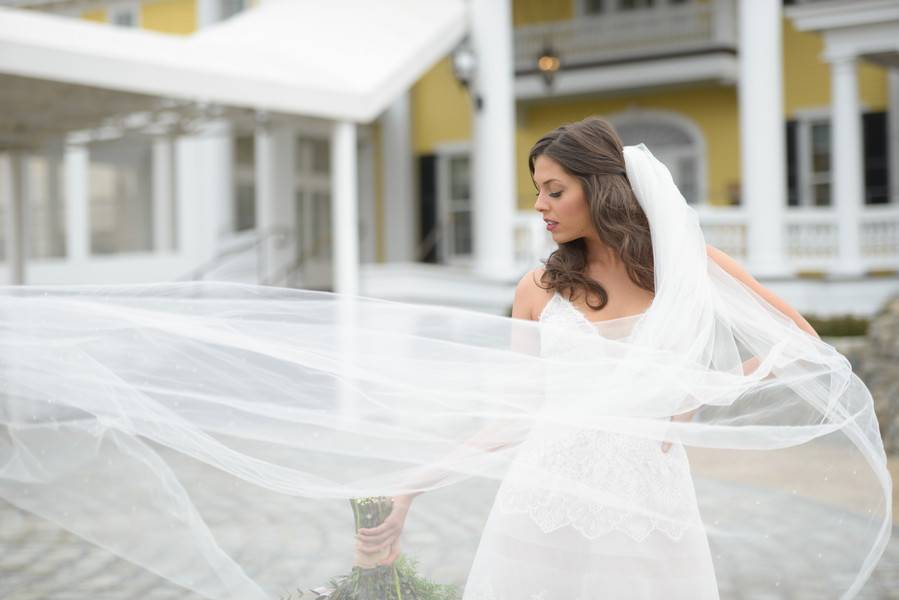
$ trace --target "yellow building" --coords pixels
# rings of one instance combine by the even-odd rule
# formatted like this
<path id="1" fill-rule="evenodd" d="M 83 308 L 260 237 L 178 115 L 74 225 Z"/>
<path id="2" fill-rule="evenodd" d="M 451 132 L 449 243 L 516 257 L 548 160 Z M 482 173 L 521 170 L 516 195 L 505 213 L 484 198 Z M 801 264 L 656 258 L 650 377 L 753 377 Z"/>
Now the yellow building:
<path id="1" fill-rule="evenodd" d="M 376 120 L 359 124 L 359 258 L 362 291 L 376 295 L 440 302 L 449 289 L 472 285 L 467 274 L 480 274 L 483 287 L 468 287 L 450 301 L 490 310 L 502 310 L 512 282 L 553 248 L 533 207 L 533 186 L 527 166 L 527 151 L 540 136 L 559 125 L 593 115 L 605 116 L 616 126 L 625 144 L 644 143 L 669 167 L 685 198 L 698 212 L 707 241 L 733 255 L 804 312 L 870 312 L 896 286 L 899 255 L 899 50 L 881 30 L 899 28 L 899 13 L 888 0 L 793 2 L 730 0 L 469 0 L 472 38 L 432 66 Z M 282 283 L 330 289 L 337 240 L 331 239 L 332 222 L 329 127 L 326 122 L 265 114 L 267 125 L 290 132 L 296 184 L 279 191 L 293 207 L 283 226 L 294 246 L 278 265 Z M 233 259 L 236 240 L 251 250 L 274 231 L 259 224 L 259 160 L 259 116 L 232 118 L 227 127 L 228 148 L 216 150 L 221 206 L 214 250 L 195 275 L 224 276 L 220 267 Z M 62 13 L 111 24 L 184 36 L 245 11 L 266 0 L 12 1 L 8 4 Z M 478 34 L 478 21 L 501 15 L 492 32 L 508 32 L 510 51 L 512 140 L 500 140 L 501 161 L 482 145 L 496 142 L 494 133 L 477 142 L 477 131 L 506 132 L 478 124 L 477 96 L 503 77 L 484 77 L 462 86 L 464 59 L 472 57 L 484 72 L 495 68 L 505 51 Z M 99 146 L 91 155 L 91 204 L 114 205 L 116 190 L 129 185 L 150 197 L 153 184 L 134 174 L 152 170 L 151 146 L 130 154 L 120 142 Z M 155 251 L 157 242 L 177 244 L 172 235 L 125 221 L 141 211 L 119 210 L 115 218 L 91 222 L 91 245 L 106 255 Z M 65 259 L 52 207 L 42 207 L 33 221 L 34 259 Z M 485 228 L 486 194 L 502 205 L 496 232 Z M 497 173 L 497 182 L 477 178 L 471 161 Z M 263 278 L 251 268 L 239 277 Z M 421 285 L 439 279 L 440 286 Z"/>

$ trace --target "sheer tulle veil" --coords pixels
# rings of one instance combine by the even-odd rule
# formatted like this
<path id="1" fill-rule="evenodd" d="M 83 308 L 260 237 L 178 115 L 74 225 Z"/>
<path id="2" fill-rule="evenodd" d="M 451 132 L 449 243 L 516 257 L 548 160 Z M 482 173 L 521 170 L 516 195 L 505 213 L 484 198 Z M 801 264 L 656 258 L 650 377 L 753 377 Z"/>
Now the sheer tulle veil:
<path id="1" fill-rule="evenodd" d="M 459 502 L 426 503 L 429 493 L 462 498 L 471 481 L 501 482 L 515 460 L 519 447 L 537 427 L 562 427 L 670 441 L 687 449 L 699 509 L 719 572 L 738 571 L 750 561 L 761 575 L 753 585 L 775 597 L 787 586 L 798 597 L 824 580 L 835 595 L 851 596 L 860 589 L 882 554 L 891 532 L 891 484 L 870 393 L 842 354 L 808 333 L 710 260 L 696 214 L 677 189 L 667 168 L 642 145 L 624 147 L 628 178 L 651 226 L 656 297 L 627 342 L 541 323 L 440 306 L 417 305 L 326 292 L 213 282 L 126 285 L 5 287 L 0 293 L 0 498 L 166 580 L 210 599 L 274 598 L 285 582 L 268 569 L 261 550 L 289 554 L 297 576 L 323 560 L 322 549 L 304 546 L 301 540 L 323 525 L 305 506 L 323 506 L 350 498 L 422 491 L 419 514 L 435 523 L 454 518 Z M 534 468 L 528 477 L 547 494 L 562 492 L 638 514 L 678 520 L 663 504 L 636 501 Z M 295 532 L 296 546 L 266 547 L 264 521 L 273 506 Z M 352 555 L 352 528 L 334 534 L 347 538 L 339 553 Z M 692 420 L 669 419 L 696 409 Z"/>

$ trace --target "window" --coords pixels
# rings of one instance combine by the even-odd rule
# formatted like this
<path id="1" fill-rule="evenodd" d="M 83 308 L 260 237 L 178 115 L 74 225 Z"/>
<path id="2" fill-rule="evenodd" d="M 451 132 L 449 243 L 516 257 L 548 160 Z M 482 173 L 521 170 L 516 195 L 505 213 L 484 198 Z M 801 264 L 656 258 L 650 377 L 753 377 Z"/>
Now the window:
<path id="1" fill-rule="evenodd" d="M 90 183 L 89 212 L 91 239 L 91 253 L 96 254 L 152 251 L 153 214 L 152 181 L 152 147 L 149 140 L 140 138 L 124 138 L 118 140 L 98 142 L 89 145 L 90 157 L 89 178 Z"/>
<path id="2" fill-rule="evenodd" d="M 331 226 L 332 222 L 331 215 L 330 142 L 328 138 L 303 134 L 296 138 L 295 147 L 294 184 L 296 205 L 295 210 L 298 253 L 307 268 L 327 268 L 332 255 Z"/>
<path id="3" fill-rule="evenodd" d="M 440 262 L 451 264 L 464 264 L 470 261 L 473 253 L 473 220 L 470 182 L 471 176 L 469 148 L 460 146 L 438 152 L 437 159 L 437 252 Z"/>
<path id="4" fill-rule="evenodd" d="M 255 139 L 253 133 L 246 135 L 238 135 L 233 141 L 234 157 L 234 195 L 235 201 L 233 218 L 235 231 L 242 231 L 255 228 Z"/>
<path id="5" fill-rule="evenodd" d="M 448 253 L 457 256 L 466 256 L 472 254 L 472 213 L 470 189 L 470 157 L 466 155 L 460 155 L 449 158 L 449 178 L 450 190 L 448 210 L 449 212 L 447 225 L 452 229 L 452 243 Z"/>
<path id="6" fill-rule="evenodd" d="M 26 164 L 26 179 L 27 207 L 30 232 L 29 239 L 29 258 L 55 258 L 64 257 L 66 253 L 66 241 L 65 204 L 62 194 L 63 166 L 60 153 L 47 152 L 30 156 Z"/>
<path id="7" fill-rule="evenodd" d="M 787 196 L 788 206 L 813 206 L 826 207 L 832 205 L 831 128 L 829 116 L 824 113 L 820 116 L 802 116 L 786 123 L 787 173 Z M 863 126 L 864 204 L 880 204 L 889 202 L 889 171 L 888 166 L 886 112 L 862 114 Z"/>
<path id="8" fill-rule="evenodd" d="M 613 119 L 613 123 L 624 145 L 633 145 L 644 142 L 656 158 L 668 167 L 676 184 L 688 203 L 693 204 L 704 202 L 703 183 L 703 156 L 701 135 L 698 129 L 689 125 L 682 117 L 650 112 L 643 113 L 637 112 Z"/>
<path id="9" fill-rule="evenodd" d="M 818 206 L 827 206 L 831 205 L 830 125 L 828 121 L 809 122 L 810 148 L 811 155 L 809 179 L 811 204 Z"/>

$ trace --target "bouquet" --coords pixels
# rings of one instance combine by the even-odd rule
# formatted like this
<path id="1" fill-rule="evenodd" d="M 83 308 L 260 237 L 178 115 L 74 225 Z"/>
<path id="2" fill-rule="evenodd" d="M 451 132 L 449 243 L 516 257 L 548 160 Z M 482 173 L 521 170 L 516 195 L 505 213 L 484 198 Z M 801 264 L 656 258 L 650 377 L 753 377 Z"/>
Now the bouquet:
<path id="1" fill-rule="evenodd" d="M 379 565 L 376 561 L 384 557 L 375 557 L 357 552 L 352 570 L 347 574 L 331 578 L 329 585 L 311 589 L 306 593 L 298 588 L 299 598 L 291 595 L 281 600 L 360 600 L 458 600 L 460 595 L 455 585 L 434 584 L 416 573 L 416 562 L 402 555 L 390 565 Z M 382 523 L 393 510 L 393 499 L 381 496 L 350 500 L 354 517 L 355 529 L 374 527 Z"/>

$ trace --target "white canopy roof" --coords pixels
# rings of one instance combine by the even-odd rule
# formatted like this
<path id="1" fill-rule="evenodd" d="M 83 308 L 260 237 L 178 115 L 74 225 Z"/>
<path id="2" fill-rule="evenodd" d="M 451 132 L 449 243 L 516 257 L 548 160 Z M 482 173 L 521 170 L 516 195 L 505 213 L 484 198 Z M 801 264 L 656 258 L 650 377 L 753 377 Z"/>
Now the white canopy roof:
<path id="1" fill-rule="evenodd" d="M 424 1 L 420 0 L 268 0 L 257 7 L 185 37 L 106 25 L 32 11 L 0 8 L 0 147 L 15 132 L 19 138 L 33 128 L 92 126 L 101 115 L 147 107 L 162 98 L 369 123 L 462 39 L 468 28 L 465 0 Z"/>

